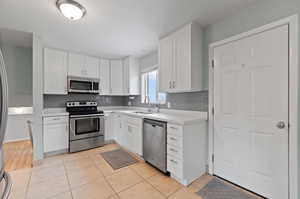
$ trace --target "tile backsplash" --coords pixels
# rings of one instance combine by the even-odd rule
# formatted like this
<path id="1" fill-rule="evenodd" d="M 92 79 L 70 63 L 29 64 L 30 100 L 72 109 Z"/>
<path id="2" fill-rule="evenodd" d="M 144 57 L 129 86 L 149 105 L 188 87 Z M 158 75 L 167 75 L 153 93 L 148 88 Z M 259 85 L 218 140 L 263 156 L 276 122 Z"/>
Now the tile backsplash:
<path id="1" fill-rule="evenodd" d="M 204 91 L 197 92 L 179 93 L 167 93 L 166 99 L 171 105 L 171 109 L 185 110 L 200 111 L 207 111 L 208 109 L 208 91 L 206 90 Z M 130 102 L 132 106 L 149 107 L 149 105 L 141 103 L 141 96 L 130 96 L 132 97 L 127 97 L 126 100 L 125 104 L 129 105 L 128 104 L 128 102 Z M 160 105 L 161 108 L 167 108 L 167 104 L 163 105 Z"/>
<path id="2" fill-rule="evenodd" d="M 44 95 L 44 108 L 56 108 L 65 107 L 66 102 L 69 101 L 77 101 L 86 100 L 97 101 L 100 106 L 123 106 L 127 105 L 127 102 L 125 97 L 121 96 L 104 96 L 85 94 L 71 94 L 67 95 Z"/>
<path id="3" fill-rule="evenodd" d="M 44 108 L 54 108 L 65 107 L 66 101 L 75 101 L 88 100 L 97 101 L 100 106 L 127 106 L 129 101 L 132 106 L 145 107 L 149 107 L 149 105 L 141 103 L 141 96 L 129 96 L 131 97 L 123 96 L 104 96 L 84 94 L 70 94 L 68 95 L 44 95 Z M 168 93 L 166 97 L 167 102 L 171 103 L 171 109 L 183 110 L 202 111 L 208 111 L 208 91 L 201 91 L 199 92 L 177 93 Z M 159 106 L 162 108 L 167 108 L 167 104 Z"/>

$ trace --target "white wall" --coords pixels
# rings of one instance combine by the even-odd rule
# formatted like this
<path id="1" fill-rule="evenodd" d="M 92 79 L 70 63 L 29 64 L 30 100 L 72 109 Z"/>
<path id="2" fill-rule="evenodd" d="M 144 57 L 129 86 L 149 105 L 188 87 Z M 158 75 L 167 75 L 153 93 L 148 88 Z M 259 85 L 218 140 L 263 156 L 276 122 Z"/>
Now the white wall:
<path id="1" fill-rule="evenodd" d="M 156 65 L 158 65 L 158 51 L 155 51 L 151 53 L 144 56 L 139 59 L 140 71 L 143 71 Z"/>
<path id="2" fill-rule="evenodd" d="M 1 48 L 3 52 L 3 55 L 7 72 L 8 82 L 8 107 L 32 107 L 32 48 L 27 48 L 14 46 L 9 44 L 2 44 Z"/>

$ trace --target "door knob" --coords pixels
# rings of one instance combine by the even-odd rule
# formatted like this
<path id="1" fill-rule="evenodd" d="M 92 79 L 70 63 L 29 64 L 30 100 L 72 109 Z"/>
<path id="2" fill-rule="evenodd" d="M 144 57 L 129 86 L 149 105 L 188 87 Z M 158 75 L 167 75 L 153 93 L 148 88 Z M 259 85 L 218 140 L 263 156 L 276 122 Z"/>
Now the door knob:
<path id="1" fill-rule="evenodd" d="M 281 129 L 285 128 L 285 123 L 283 121 L 279 121 L 276 126 L 277 126 L 277 128 Z"/>

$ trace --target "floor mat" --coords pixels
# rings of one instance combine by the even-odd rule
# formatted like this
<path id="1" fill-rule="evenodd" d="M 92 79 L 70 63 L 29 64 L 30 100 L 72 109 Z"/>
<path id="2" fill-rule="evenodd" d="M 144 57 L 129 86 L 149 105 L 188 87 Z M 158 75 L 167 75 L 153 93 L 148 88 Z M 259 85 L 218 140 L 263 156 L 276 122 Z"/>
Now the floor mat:
<path id="1" fill-rule="evenodd" d="M 216 178 L 214 178 L 204 187 L 199 191 L 196 193 L 204 199 L 257 199 L 257 197 L 252 196 L 245 192 L 236 188 L 235 187 L 225 183 L 220 180 Z"/>
<path id="2" fill-rule="evenodd" d="M 110 164 L 110 165 L 114 170 L 118 169 L 134 164 L 138 162 L 137 160 L 128 153 L 125 151 L 121 149 L 117 149 L 112 151 L 101 153 L 102 157 L 106 160 L 106 162 Z"/>

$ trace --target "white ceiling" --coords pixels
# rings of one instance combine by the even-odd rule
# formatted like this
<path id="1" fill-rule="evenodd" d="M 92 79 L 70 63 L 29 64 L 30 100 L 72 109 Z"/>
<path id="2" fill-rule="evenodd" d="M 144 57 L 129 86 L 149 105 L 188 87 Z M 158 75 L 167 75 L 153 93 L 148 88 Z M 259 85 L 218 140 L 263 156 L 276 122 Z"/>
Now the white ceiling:
<path id="1" fill-rule="evenodd" d="M 78 0 L 87 10 L 87 15 L 82 19 L 78 21 L 70 21 L 63 17 L 56 7 L 55 0 L 0 0 L 0 27 L 15 29 L 36 33 L 41 36 L 48 46 L 87 53 L 93 55 L 108 57 L 121 57 L 130 55 L 141 56 L 157 48 L 159 36 L 160 37 L 193 20 L 197 20 L 203 26 L 213 23 L 248 5 L 259 0 Z"/>

